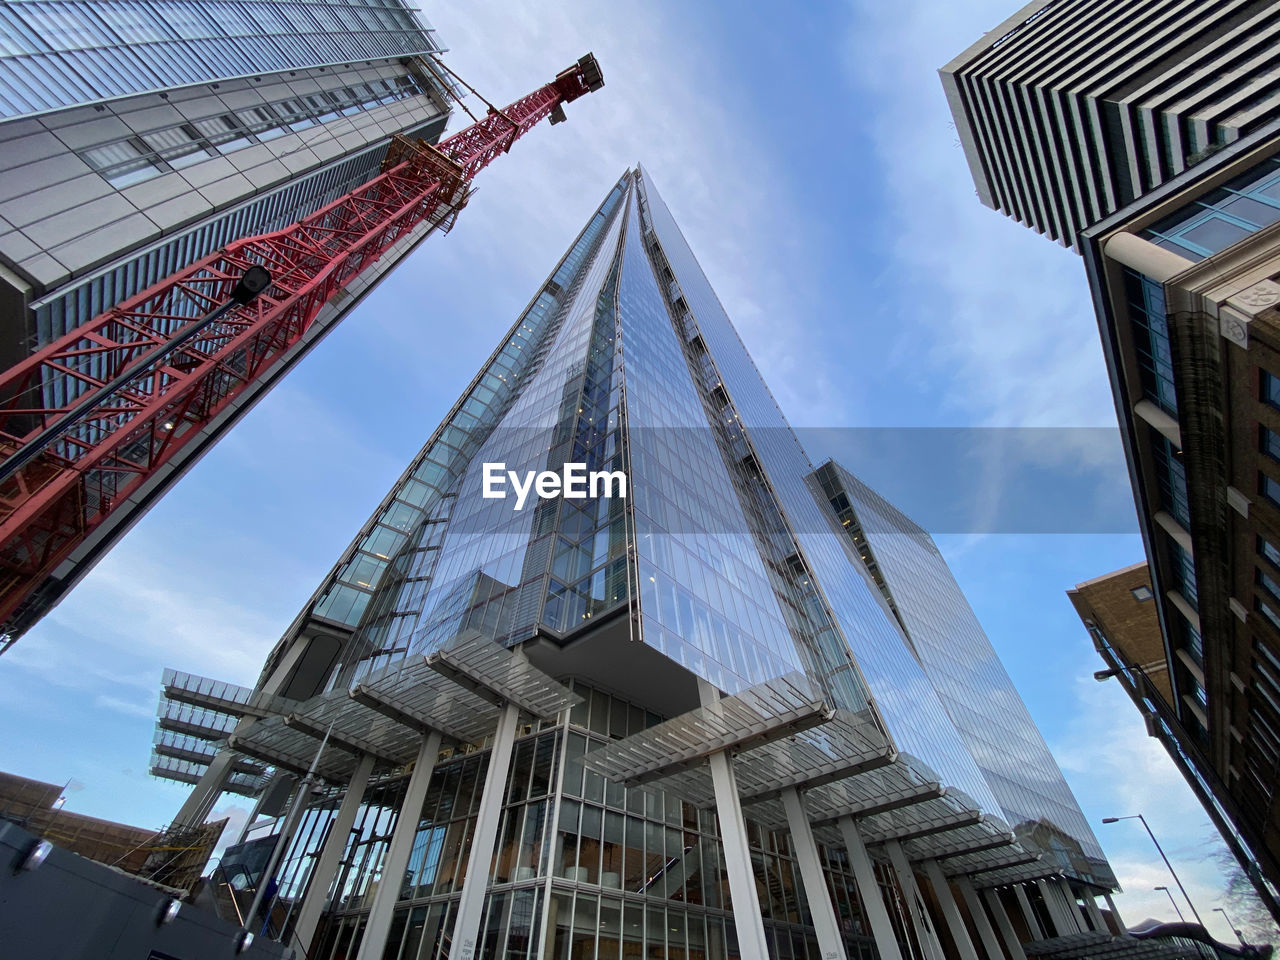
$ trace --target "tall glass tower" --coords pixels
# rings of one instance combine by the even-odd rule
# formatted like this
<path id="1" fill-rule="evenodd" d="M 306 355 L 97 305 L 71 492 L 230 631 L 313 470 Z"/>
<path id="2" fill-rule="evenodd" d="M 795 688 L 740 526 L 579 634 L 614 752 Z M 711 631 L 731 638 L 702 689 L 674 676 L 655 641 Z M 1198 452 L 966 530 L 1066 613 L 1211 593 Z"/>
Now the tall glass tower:
<path id="1" fill-rule="evenodd" d="M 971 957 L 1055 935 L 1108 933 L 1097 901 L 1116 881 L 1052 758 L 930 538 L 838 464 L 814 466 L 786 422 L 648 175 L 637 168 L 620 179 L 515 324 L 278 644 L 254 690 L 172 672 L 166 677 L 152 772 L 197 784 L 178 821 L 199 824 L 225 788 L 260 797 L 254 822 L 221 862 L 245 891 L 272 889 L 263 923 L 312 958 L 720 958 Z M 522 501 L 512 489 L 529 474 L 543 474 Z M 575 489 L 574 471 L 613 478 Z"/>

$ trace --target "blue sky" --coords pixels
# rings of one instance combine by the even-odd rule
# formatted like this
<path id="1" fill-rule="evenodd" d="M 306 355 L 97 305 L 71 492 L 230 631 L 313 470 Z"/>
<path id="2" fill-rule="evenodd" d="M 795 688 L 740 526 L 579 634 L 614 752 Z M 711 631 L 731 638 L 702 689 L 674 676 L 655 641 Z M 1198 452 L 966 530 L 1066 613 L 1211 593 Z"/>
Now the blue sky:
<path id="1" fill-rule="evenodd" d="M 605 90 L 568 106 L 569 123 L 536 131 L 481 175 L 478 192 L 450 235 L 431 239 L 157 506 L 63 604 L 0 661 L 0 769 L 72 785 L 67 809 L 158 828 L 175 813 L 187 790 L 145 774 L 160 676 L 164 666 L 251 684 L 268 650 L 626 166 L 645 163 L 782 406 L 797 427 L 1114 427 L 1115 419 L 1081 264 L 1076 256 L 979 205 L 936 76 L 935 69 L 1013 11 L 1016 0 L 856 0 L 767 7 L 758 3 L 565 3 L 521 9 L 475 0 L 464 4 L 423 3 L 456 71 L 495 101 L 507 103 L 592 49 L 606 73 Z M 939 534 L 938 542 L 1060 762 L 1127 891 L 1117 901 L 1127 921 L 1170 916 L 1169 902 L 1150 888 L 1170 881 L 1138 825 L 1099 826 L 1100 817 L 1144 812 L 1165 844 L 1211 930 L 1230 938 L 1217 914 L 1223 882 L 1208 821 L 1117 685 L 1092 681 L 1099 662 L 1063 591 L 1077 583 L 1141 558 L 1130 515 L 1097 534 Z M 1116 455 L 1076 438 L 1097 433 L 1063 430 L 1063 456 L 1090 467 Z M 221 811 L 242 818 L 248 804 L 230 799 Z"/>

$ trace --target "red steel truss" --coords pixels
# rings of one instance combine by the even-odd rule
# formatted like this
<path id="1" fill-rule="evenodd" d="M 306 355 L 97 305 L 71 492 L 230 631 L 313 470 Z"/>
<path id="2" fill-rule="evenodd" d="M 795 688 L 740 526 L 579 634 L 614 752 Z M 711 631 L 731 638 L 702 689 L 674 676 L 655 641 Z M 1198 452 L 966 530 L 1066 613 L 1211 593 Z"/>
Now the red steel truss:
<path id="1" fill-rule="evenodd" d="M 305 335 L 322 307 L 424 220 L 446 224 L 466 201 L 471 178 L 545 117 L 563 120 L 561 105 L 603 85 L 596 59 L 589 54 L 550 83 L 434 146 L 396 136 L 378 177 L 294 225 L 273 233 L 237 241 L 116 306 L 0 375 L 0 465 L 0 635 L 0 652 L 38 617 L 33 599 L 43 583 L 98 526 Z M 238 279 L 255 263 L 270 271 L 272 284 L 250 304 L 236 306 L 176 350 L 171 342 L 229 299 Z M 97 391 L 96 403 L 50 443 L 47 431 Z M 6 462 L 43 433 L 46 447 L 22 465 L 5 472 Z M 102 389 L 121 374 L 140 365 L 143 369 L 115 390 Z"/>

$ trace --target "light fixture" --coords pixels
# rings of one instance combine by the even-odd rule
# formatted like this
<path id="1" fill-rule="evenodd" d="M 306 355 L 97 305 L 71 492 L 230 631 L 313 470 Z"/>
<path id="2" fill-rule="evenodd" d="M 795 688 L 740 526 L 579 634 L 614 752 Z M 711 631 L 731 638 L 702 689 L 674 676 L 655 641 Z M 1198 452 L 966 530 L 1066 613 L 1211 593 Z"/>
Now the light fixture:
<path id="1" fill-rule="evenodd" d="M 172 922 L 177 918 L 181 905 L 181 901 L 175 898 L 170 898 L 162 902 L 161 908 L 157 917 L 157 926 L 163 926 Z"/>
<path id="2" fill-rule="evenodd" d="M 45 861 L 53 849 L 53 845 L 47 840 L 41 839 L 35 842 L 20 862 L 15 872 L 30 871 L 38 869 Z"/>
<path id="3" fill-rule="evenodd" d="M 253 934 L 247 930 L 242 930 L 237 937 L 235 944 L 235 951 L 237 955 L 245 952 L 252 945 L 254 938 Z"/>

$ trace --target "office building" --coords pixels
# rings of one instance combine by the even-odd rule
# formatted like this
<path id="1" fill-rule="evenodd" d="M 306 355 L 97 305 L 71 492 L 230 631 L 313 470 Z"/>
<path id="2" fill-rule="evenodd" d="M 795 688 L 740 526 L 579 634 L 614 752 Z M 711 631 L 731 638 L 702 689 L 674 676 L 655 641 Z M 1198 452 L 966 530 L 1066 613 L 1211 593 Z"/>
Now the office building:
<path id="1" fill-rule="evenodd" d="M 1153 615 L 1164 638 L 1169 732 L 1178 745 L 1174 761 L 1189 765 L 1214 802 L 1205 804 L 1273 913 L 1280 917 L 1275 885 L 1280 882 L 1280 823 L 1273 806 L 1280 752 L 1280 358 L 1275 305 L 1280 302 L 1280 142 L 1275 125 L 1259 137 L 1231 145 L 1198 167 L 1082 234 L 1081 243 L 1095 302 L 1150 568 Z"/>
<path id="2" fill-rule="evenodd" d="M 235 240 L 285 228 L 377 175 L 394 133 L 437 142 L 449 117 L 447 91 L 431 58 L 441 46 L 403 0 L 355 0 L 227 2 L 216 0 L 90 0 L 52 3 L 20 1 L 0 4 L 0 369 L 10 367 L 108 309 Z M 69 556 L 5 628 L 20 634 L 52 607 L 187 469 L 433 229 L 450 221 L 451 213 L 420 224 L 347 287 L 348 296 L 325 305 L 308 334 L 253 383 L 241 398 L 171 460 L 172 468 L 129 495 Z M 44 387 L 55 406 L 98 381 L 87 367 Z"/>
<path id="3" fill-rule="evenodd" d="M 1165 646 L 1148 564 L 1142 563 L 1078 584 L 1067 592 L 1107 667 L 1094 674 L 1102 682 L 1114 677 L 1140 710 L 1149 735 L 1161 742 L 1269 909 L 1275 913 L 1274 883 L 1265 878 L 1275 876 L 1274 854 L 1261 844 L 1262 834 L 1250 825 L 1238 803 L 1206 757 L 1198 727 L 1189 730 L 1181 719 L 1187 711 L 1176 709 Z M 1264 872 L 1261 861 L 1269 862 Z M 1186 655 L 1179 655 L 1187 667 Z"/>
<path id="4" fill-rule="evenodd" d="M 213 881 L 243 913 L 267 875 L 279 885 L 260 922 L 309 958 L 564 957 L 791 958 L 1024 957 L 1023 943 L 1070 934 L 1093 946 L 1122 928 L 1107 900 L 1116 880 L 1053 761 L 929 536 L 838 464 L 813 465 L 788 426 L 648 174 L 627 171 L 275 648 L 254 689 L 177 673 L 166 674 L 153 773 L 196 783 L 176 825 L 201 823 L 225 788 L 258 797 L 254 818 Z M 615 485 L 561 498 L 549 485 L 518 507 L 505 476 L 572 471 L 625 474 L 625 498 Z"/>
<path id="5" fill-rule="evenodd" d="M 1152 189 L 1176 178 L 1226 145 L 1248 137 L 1280 116 L 1280 98 L 1275 79 L 1280 60 L 1280 10 L 1265 0 L 1209 0 L 1118 3 L 1107 0 L 1035 0 L 988 33 L 941 69 L 942 81 L 964 152 L 982 203 L 1077 251 L 1078 234 Z"/>
<path id="6" fill-rule="evenodd" d="M 943 69 L 943 81 L 982 200 L 1081 253 L 1098 321 L 1148 564 L 1080 585 L 1071 594 L 1111 674 L 1118 676 L 1189 781 L 1277 920 L 1280 840 L 1271 804 L 1280 758 L 1280 473 L 1280 387 L 1274 306 L 1279 301 L 1280 99 L 1274 85 L 1278 8 L 1265 3 L 1116 4 L 1059 2 L 1026 7 Z M 1130 589 L 1143 593 L 1143 575 L 1152 596 L 1140 616 Z"/>

